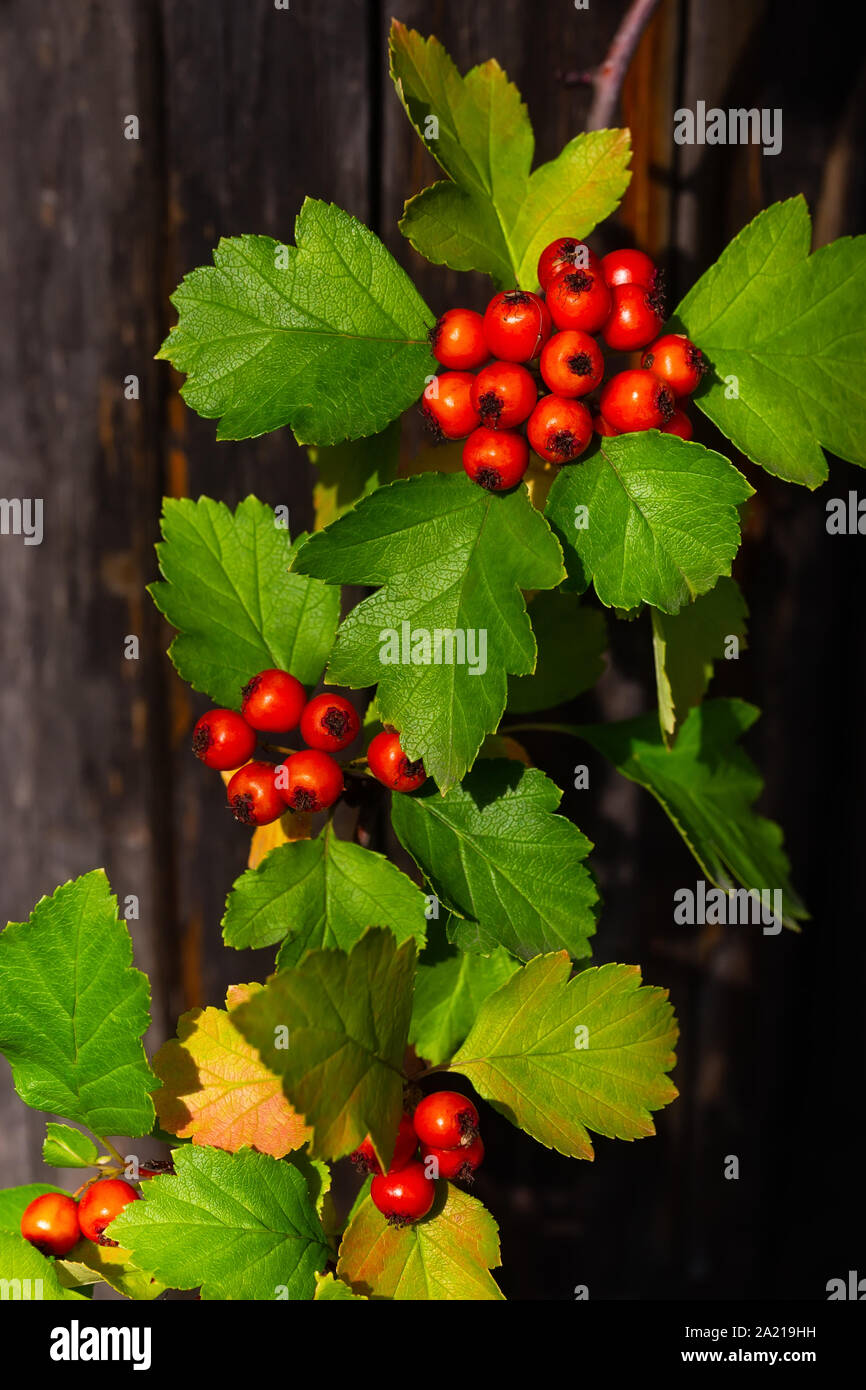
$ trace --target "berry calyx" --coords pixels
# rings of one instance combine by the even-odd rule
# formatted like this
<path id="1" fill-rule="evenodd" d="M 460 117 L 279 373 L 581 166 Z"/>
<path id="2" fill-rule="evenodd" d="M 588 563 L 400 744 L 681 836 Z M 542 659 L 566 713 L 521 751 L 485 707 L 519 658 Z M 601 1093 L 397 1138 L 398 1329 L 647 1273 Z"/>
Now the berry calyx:
<path id="1" fill-rule="evenodd" d="M 423 1164 L 415 1161 L 396 1171 L 374 1177 L 371 1184 L 371 1196 L 374 1204 L 392 1226 L 404 1226 L 420 1220 L 430 1212 L 435 1196 L 435 1184 L 427 1175 Z"/>
<path id="2" fill-rule="evenodd" d="M 199 719 L 194 728 L 192 738 L 192 749 L 196 756 L 210 768 L 220 771 L 232 770 L 247 762 L 254 752 L 256 744 L 255 732 L 240 713 L 229 709 L 216 709 L 208 712 Z"/>
<path id="3" fill-rule="evenodd" d="M 663 429 L 662 433 L 676 435 L 684 440 L 689 441 L 693 438 L 693 427 L 691 421 L 684 411 L 677 408 Z"/>
<path id="4" fill-rule="evenodd" d="M 437 441 L 444 439 L 455 440 L 465 437 L 480 424 L 480 417 L 472 402 L 471 395 L 476 379 L 475 374 L 468 372 L 446 371 L 431 380 L 425 389 L 422 399 L 422 410 L 427 424 Z"/>
<path id="5" fill-rule="evenodd" d="M 414 1130 L 423 1147 L 430 1146 L 441 1149 L 467 1148 L 477 1138 L 479 1130 L 479 1118 L 476 1106 L 466 1097 L 454 1091 L 439 1091 L 426 1096 L 418 1105 L 413 1116 Z"/>
<path id="6" fill-rule="evenodd" d="M 602 274 L 609 287 L 626 284 L 637 284 L 649 289 L 655 288 L 660 278 L 659 272 L 653 260 L 642 251 L 625 248 L 606 254 L 601 261 Z"/>
<path id="7" fill-rule="evenodd" d="M 302 684 L 288 672 L 278 669 L 268 669 L 255 674 L 242 689 L 242 715 L 252 728 L 261 732 L 284 733 L 296 728 L 306 703 L 306 693 Z"/>
<path id="8" fill-rule="evenodd" d="M 537 399 L 537 387 L 531 374 L 524 366 L 508 361 L 496 361 L 483 368 L 474 379 L 471 396 L 472 404 L 484 426 L 494 429 L 512 428 L 522 423 L 529 415 Z"/>
<path id="9" fill-rule="evenodd" d="M 617 374 L 606 383 L 601 392 L 599 407 L 604 419 L 616 430 L 622 433 L 654 428 L 661 429 L 672 417 L 675 407 L 673 394 L 669 386 L 650 371 L 642 369 L 630 369 Z"/>
<path id="10" fill-rule="evenodd" d="M 391 790 L 406 793 L 416 790 L 427 779 L 422 760 L 410 761 L 401 748 L 398 734 L 392 730 L 383 730 L 372 739 L 367 754 L 369 768 L 378 781 Z"/>
<path id="11" fill-rule="evenodd" d="M 570 270 L 583 269 L 597 269 L 600 264 L 599 259 L 586 243 L 571 237 L 561 237 L 549 244 L 542 252 L 538 262 L 537 275 L 542 290 L 546 291 L 553 280 L 559 274 Z"/>
<path id="12" fill-rule="evenodd" d="M 506 491 L 517 485 L 525 474 L 529 460 L 528 446 L 522 435 L 506 430 L 495 430 L 482 425 L 471 434 L 464 444 L 462 456 L 463 468 L 472 481 L 492 492 Z"/>
<path id="13" fill-rule="evenodd" d="M 120 1243 L 104 1235 L 105 1229 L 131 1201 L 140 1200 L 140 1194 L 128 1183 L 121 1179 L 106 1179 L 97 1182 L 86 1190 L 79 1202 L 79 1222 L 82 1234 L 92 1241 L 104 1246 L 116 1246 Z"/>
<path id="14" fill-rule="evenodd" d="M 80 1239 L 79 1211 L 77 1202 L 69 1195 L 49 1192 L 36 1197 L 26 1207 L 21 1217 L 20 1228 L 22 1236 L 44 1255 L 61 1258 L 67 1254 Z"/>
<path id="15" fill-rule="evenodd" d="M 279 818 L 285 811 L 285 804 L 275 784 L 276 767 L 273 763 L 265 761 L 251 761 L 237 771 L 228 783 L 227 790 L 228 804 L 237 820 L 242 824 L 255 827 L 271 823 Z"/>
<path id="16" fill-rule="evenodd" d="M 609 315 L 611 307 L 611 293 L 599 271 L 582 270 L 561 273 L 551 283 L 547 292 L 547 305 L 554 323 L 558 329 L 573 329 L 591 333 L 599 332 Z"/>
<path id="17" fill-rule="evenodd" d="M 707 369 L 706 361 L 702 352 L 685 335 L 665 334 L 652 343 L 641 360 L 641 366 L 652 371 L 668 384 L 677 398 L 688 396 L 696 389 Z"/>
<path id="18" fill-rule="evenodd" d="M 459 371 L 466 371 L 480 366 L 489 357 L 482 316 L 476 312 L 465 308 L 453 308 L 445 312 L 430 331 L 429 340 L 434 357 L 444 366 Z"/>
<path id="19" fill-rule="evenodd" d="M 600 385 L 604 375 L 604 359 L 596 340 L 589 334 L 580 330 L 566 330 L 554 334 L 545 345 L 541 355 L 540 366 L 541 376 L 550 390 L 560 396 L 570 398 L 584 396 Z"/>
<path id="20" fill-rule="evenodd" d="M 394 1153 L 388 1171 L 392 1173 L 401 1169 L 414 1157 L 418 1142 L 411 1120 L 404 1114 L 401 1118 L 395 1143 Z M 367 1136 L 359 1147 L 349 1157 L 359 1172 L 381 1174 L 382 1168 L 376 1156 L 369 1136 Z"/>
<path id="21" fill-rule="evenodd" d="M 328 809 L 337 799 L 344 788 L 343 775 L 340 767 L 328 753 L 315 749 L 304 749 L 290 755 L 278 768 L 275 784 L 285 803 L 294 811 L 317 812 Z"/>
<path id="22" fill-rule="evenodd" d="M 490 301 L 484 315 L 484 332 L 490 355 L 504 361 L 515 362 L 529 362 L 538 356 L 551 331 L 551 316 L 545 303 L 538 295 L 524 290 L 498 292 Z"/>
<path id="23" fill-rule="evenodd" d="M 308 702 L 301 717 L 300 728 L 301 735 L 310 748 L 333 753 L 341 750 L 348 746 L 359 733 L 360 721 L 356 710 L 348 700 L 338 695 L 320 694 Z"/>
<path id="24" fill-rule="evenodd" d="M 474 1173 L 483 1161 L 485 1150 L 480 1134 L 467 1146 L 454 1149 L 446 1149 L 430 1145 L 422 1146 L 421 1160 L 429 1176 L 434 1180 L 438 1178 L 472 1183 Z"/>
<path id="25" fill-rule="evenodd" d="M 566 463 L 580 455 L 586 448 L 592 436 L 592 419 L 587 407 L 577 400 L 548 395 L 541 399 L 529 419 L 527 426 L 528 437 L 534 451 L 545 460 L 556 463 Z"/>
<path id="26" fill-rule="evenodd" d="M 611 312 L 603 326 L 602 333 L 606 343 L 614 351 L 632 351 L 646 346 L 658 332 L 663 322 L 663 313 L 661 299 L 657 292 L 635 283 L 615 285 L 610 291 L 612 299 Z"/>

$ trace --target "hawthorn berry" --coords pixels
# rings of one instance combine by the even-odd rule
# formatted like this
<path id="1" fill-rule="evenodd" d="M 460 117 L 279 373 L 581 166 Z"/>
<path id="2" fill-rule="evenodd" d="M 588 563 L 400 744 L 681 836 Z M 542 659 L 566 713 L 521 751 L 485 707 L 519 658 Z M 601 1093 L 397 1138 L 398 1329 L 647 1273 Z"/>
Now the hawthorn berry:
<path id="1" fill-rule="evenodd" d="M 594 390 L 604 378 L 604 361 L 601 350 L 593 337 L 580 330 L 566 330 L 554 334 L 545 345 L 540 358 L 540 370 L 543 379 L 550 390 L 561 397 L 580 397 Z"/>
<path id="2" fill-rule="evenodd" d="M 464 444 L 462 456 L 463 468 L 471 480 L 490 491 L 496 492 L 508 490 L 517 485 L 525 474 L 529 460 L 528 446 L 523 436 L 508 430 L 494 430 L 482 425 L 472 433 Z"/>
<path id="3" fill-rule="evenodd" d="M 415 1154 L 418 1142 L 411 1120 L 403 1114 L 398 1129 L 393 1157 L 388 1172 L 392 1173 L 406 1166 Z M 366 1173 L 382 1174 L 382 1168 L 376 1156 L 369 1136 L 367 1136 L 359 1147 L 350 1156 L 352 1162 L 359 1171 Z"/>
<path id="4" fill-rule="evenodd" d="M 638 250 L 625 248 L 606 254 L 601 261 L 602 274 L 609 287 L 626 284 L 638 284 L 653 290 L 659 279 L 659 272 L 653 260 L 645 253 Z"/>
<path id="5" fill-rule="evenodd" d="M 485 1150 L 479 1134 L 471 1143 L 464 1147 L 446 1149 L 429 1145 L 422 1146 L 421 1159 L 430 1177 L 471 1182 L 475 1171 L 483 1161 Z"/>
<path id="6" fill-rule="evenodd" d="M 443 1149 L 465 1148 L 475 1140 L 479 1131 L 479 1118 L 477 1110 L 472 1101 L 465 1096 L 453 1091 L 438 1091 L 426 1096 L 418 1105 L 413 1116 L 414 1130 L 422 1145 Z"/>
<path id="7" fill-rule="evenodd" d="M 480 418 L 480 423 L 489 428 L 512 428 L 522 423 L 529 415 L 537 399 L 537 388 L 533 377 L 526 367 L 510 361 L 494 361 L 483 368 L 474 378 L 471 396 L 473 408 Z"/>
<path id="8" fill-rule="evenodd" d="M 594 333 L 600 330 L 608 317 L 611 307 L 611 293 L 600 272 L 581 269 L 560 274 L 551 283 L 547 292 L 547 305 L 552 319 L 557 328 L 579 330 L 589 333 Z"/>
<path id="9" fill-rule="evenodd" d="M 615 375 L 603 387 L 599 403 L 601 415 L 616 430 L 622 433 L 654 428 L 661 429 L 672 417 L 675 407 L 673 394 L 669 386 L 650 371 L 642 369 L 629 369 Z"/>
<path id="10" fill-rule="evenodd" d="M 545 460 L 556 463 L 565 463 L 579 456 L 586 448 L 592 436 L 592 417 L 583 402 L 548 394 L 541 399 L 529 419 L 527 426 L 528 437 L 534 451 Z"/>
<path id="11" fill-rule="evenodd" d="M 387 1219 L 390 1225 L 403 1226 L 420 1220 L 430 1212 L 435 1196 L 435 1184 L 427 1175 L 423 1164 L 415 1161 L 398 1170 L 374 1177 L 371 1186 L 371 1196 L 375 1206 Z"/>
<path id="12" fill-rule="evenodd" d="M 261 732 L 285 733 L 297 727 L 307 699 L 303 685 L 291 673 L 278 669 L 268 669 L 255 674 L 242 689 L 242 714 L 251 727 Z"/>
<path id="13" fill-rule="evenodd" d="M 656 291 L 634 283 L 615 285 L 611 290 L 611 311 L 603 326 L 602 334 L 608 347 L 615 351 L 629 352 L 644 347 L 658 332 L 663 322 L 661 300 Z"/>
<path id="14" fill-rule="evenodd" d="M 693 429 L 691 421 L 684 411 L 677 408 L 662 430 L 663 433 L 676 435 L 684 440 L 689 441 L 693 438 Z"/>
<path id="15" fill-rule="evenodd" d="M 209 767 L 219 771 L 232 770 L 247 762 L 254 752 L 256 744 L 255 732 L 240 713 L 229 709 L 214 709 L 202 716 L 195 725 L 192 737 L 192 748 L 195 755 Z"/>
<path id="16" fill-rule="evenodd" d="M 471 370 L 480 366 L 489 356 L 482 316 L 477 312 L 463 308 L 448 309 L 439 319 L 429 333 L 430 346 L 434 356 L 443 366 L 459 371 Z"/>
<path id="17" fill-rule="evenodd" d="M 598 411 L 593 417 L 593 428 L 596 433 L 603 437 L 617 436 L 621 432 L 613 429 Z"/>
<path id="18" fill-rule="evenodd" d="M 391 790 L 406 793 L 416 790 L 427 779 L 422 760 L 410 761 L 402 750 L 396 731 L 385 729 L 371 740 L 367 754 L 369 768 L 378 781 Z"/>
<path id="19" fill-rule="evenodd" d="M 538 356 L 551 331 L 551 317 L 545 302 L 536 294 L 522 290 L 498 292 L 490 301 L 484 315 L 484 332 L 490 355 L 504 361 L 515 362 L 529 362 Z"/>
<path id="20" fill-rule="evenodd" d="M 251 761 L 234 773 L 227 787 L 228 804 L 237 820 L 241 823 L 250 826 L 262 826 L 277 820 L 285 812 L 285 803 L 275 784 L 276 767 L 273 763 L 265 761 Z"/>
<path id="21" fill-rule="evenodd" d="M 311 748 L 333 753 L 341 750 L 348 746 L 358 734 L 360 726 L 359 716 L 351 703 L 342 696 L 323 693 L 313 698 L 306 706 L 301 717 L 300 730 L 303 739 Z"/>
<path id="22" fill-rule="evenodd" d="M 82 1234 L 90 1240 L 104 1246 L 118 1246 L 118 1242 L 104 1235 L 105 1229 L 120 1213 L 127 1204 L 140 1199 L 140 1194 L 128 1183 L 121 1179 L 105 1179 L 95 1183 L 84 1192 L 79 1203 L 79 1222 Z"/>
<path id="23" fill-rule="evenodd" d="M 343 775 L 339 766 L 328 753 L 315 749 L 304 749 L 290 755 L 277 769 L 276 786 L 286 804 L 294 811 L 317 812 L 329 808 L 337 799 L 344 789 Z"/>
<path id="24" fill-rule="evenodd" d="M 49 1192 L 36 1197 L 26 1207 L 21 1217 L 20 1228 L 22 1236 L 44 1255 L 59 1258 L 65 1256 L 80 1239 L 79 1211 L 77 1202 L 69 1195 Z"/>
<path id="25" fill-rule="evenodd" d="M 454 440 L 464 438 L 480 424 L 480 416 L 472 403 L 471 394 L 477 377 L 471 372 L 450 372 L 446 371 L 431 380 L 424 390 L 422 410 L 427 424 L 437 441 L 444 439 Z"/>
<path id="26" fill-rule="evenodd" d="M 542 290 L 546 291 L 556 276 L 566 271 L 578 269 L 589 269 L 596 270 L 600 264 L 599 259 L 587 244 L 573 237 L 561 237 L 549 244 L 542 252 L 538 262 L 537 277 Z"/>
<path id="27" fill-rule="evenodd" d="M 684 335 L 670 333 L 663 335 L 650 345 L 641 360 L 641 366 L 652 371 L 669 385 L 676 398 L 688 396 L 697 388 L 707 368 L 703 353 Z"/>

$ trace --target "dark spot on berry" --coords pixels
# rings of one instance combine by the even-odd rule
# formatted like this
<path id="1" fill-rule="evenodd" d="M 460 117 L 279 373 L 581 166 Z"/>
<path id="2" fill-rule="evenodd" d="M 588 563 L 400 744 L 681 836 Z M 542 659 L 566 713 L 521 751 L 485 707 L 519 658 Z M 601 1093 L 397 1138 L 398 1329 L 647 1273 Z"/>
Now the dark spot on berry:
<path id="1" fill-rule="evenodd" d="M 478 400 L 478 409 L 483 422 L 487 425 L 490 420 L 498 421 L 503 410 L 504 402 L 502 397 L 491 391 L 483 394 Z"/>
<path id="2" fill-rule="evenodd" d="M 240 793 L 232 797 L 231 808 L 236 819 L 242 824 L 251 825 L 255 824 L 252 796 L 248 793 Z"/>
<path id="3" fill-rule="evenodd" d="M 292 792 L 292 808 L 298 811 L 314 811 L 317 807 L 317 798 L 315 793 L 305 788 L 298 787 Z"/>
<path id="4" fill-rule="evenodd" d="M 456 1117 L 456 1120 L 461 1133 L 461 1142 L 465 1144 L 473 1142 L 478 1136 L 478 1129 L 473 1114 L 470 1110 L 459 1111 Z"/>
<path id="5" fill-rule="evenodd" d="M 530 294 L 520 289 L 506 292 L 503 297 L 503 302 L 509 305 L 524 305 L 532 302 Z"/>
<path id="6" fill-rule="evenodd" d="M 204 757 L 214 741 L 209 727 L 206 723 L 197 728 L 194 732 L 192 740 L 192 748 L 195 755 L 200 758 Z"/>
<path id="7" fill-rule="evenodd" d="M 487 490 L 494 492 L 502 490 L 503 484 L 501 475 L 496 469 L 485 467 L 480 469 L 476 477 L 476 482 Z"/>
<path id="8" fill-rule="evenodd" d="M 431 436 L 434 444 L 441 444 L 445 437 L 440 424 L 428 407 L 422 404 L 421 412 L 425 427 Z"/>
<path id="9" fill-rule="evenodd" d="M 428 340 L 432 349 L 435 351 L 442 329 L 442 317 L 440 317 L 432 327 L 428 331 Z"/>
<path id="10" fill-rule="evenodd" d="M 575 455 L 575 438 L 573 432 L 569 430 L 558 430 L 550 433 L 546 440 L 546 447 L 548 452 L 554 454 L 561 461 L 567 461 Z"/>
<path id="11" fill-rule="evenodd" d="M 652 369 L 654 362 L 654 354 L 650 352 L 646 352 L 642 361 L 642 366 L 646 369 Z"/>
<path id="12" fill-rule="evenodd" d="M 119 1242 L 108 1237 L 100 1231 L 97 1237 L 97 1243 L 101 1246 L 115 1248 L 119 1246 Z"/>
<path id="13" fill-rule="evenodd" d="M 399 1229 L 413 1224 L 412 1218 L 396 1213 L 392 1213 L 387 1217 L 388 1225 Z"/>
<path id="14" fill-rule="evenodd" d="M 693 344 L 689 344 L 686 355 L 689 367 L 696 372 L 702 377 L 708 369 L 708 365 L 704 356 L 701 350 Z"/>
<path id="15" fill-rule="evenodd" d="M 588 353 L 577 353 L 567 359 L 566 364 L 573 375 L 586 376 L 591 374 L 592 370 L 592 359 Z"/>
<path id="16" fill-rule="evenodd" d="M 569 273 L 565 277 L 565 283 L 569 290 L 575 293 L 581 293 L 591 288 L 594 282 L 594 276 L 583 269 L 579 269 Z"/>
<path id="17" fill-rule="evenodd" d="M 327 709 L 320 720 L 320 725 L 335 738 L 339 739 L 343 738 L 349 725 L 349 720 L 346 712 L 333 705 Z"/>
<path id="18" fill-rule="evenodd" d="M 248 700 L 257 689 L 261 681 L 261 677 L 257 675 L 249 680 L 242 688 L 242 697 L 244 701 Z"/>
<path id="19" fill-rule="evenodd" d="M 458 1171 L 456 1175 L 456 1180 L 471 1185 L 474 1183 L 474 1170 L 471 1164 L 466 1161 Z"/>
<path id="20" fill-rule="evenodd" d="M 569 239 L 563 242 L 560 251 L 560 258 L 565 259 L 572 259 L 577 251 L 579 245 L 577 241 Z"/>
<path id="21" fill-rule="evenodd" d="M 662 272 L 657 272 L 647 295 L 647 304 L 659 318 L 664 319 L 665 302 L 664 277 Z"/>
<path id="22" fill-rule="evenodd" d="M 146 1164 L 140 1167 L 140 1174 L 144 1177 L 148 1177 L 160 1174 L 164 1174 L 175 1175 L 175 1164 L 170 1160 L 148 1160 Z"/>
<path id="23" fill-rule="evenodd" d="M 421 775 L 424 769 L 422 760 L 409 761 L 405 756 L 400 760 L 399 769 L 401 776 L 411 778 Z"/>
<path id="24" fill-rule="evenodd" d="M 367 1175 L 374 1171 L 374 1166 L 369 1157 L 357 1150 L 350 1155 L 350 1159 L 356 1171 L 360 1174 Z"/>
<path id="25" fill-rule="evenodd" d="M 662 417 L 663 422 L 667 423 L 673 415 L 675 408 L 675 403 L 672 393 L 667 385 L 663 383 L 661 383 L 655 394 L 655 403 Z"/>

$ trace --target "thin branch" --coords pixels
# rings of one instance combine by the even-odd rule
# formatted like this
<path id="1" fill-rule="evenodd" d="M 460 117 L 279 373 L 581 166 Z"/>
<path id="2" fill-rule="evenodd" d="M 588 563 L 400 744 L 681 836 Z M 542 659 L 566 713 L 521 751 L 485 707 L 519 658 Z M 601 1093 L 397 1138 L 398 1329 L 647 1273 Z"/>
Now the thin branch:
<path id="1" fill-rule="evenodd" d="M 633 0 L 616 33 L 606 57 L 596 72 L 593 80 L 594 94 L 586 126 L 588 131 L 606 129 L 613 125 L 626 72 L 642 35 L 660 0 Z"/>

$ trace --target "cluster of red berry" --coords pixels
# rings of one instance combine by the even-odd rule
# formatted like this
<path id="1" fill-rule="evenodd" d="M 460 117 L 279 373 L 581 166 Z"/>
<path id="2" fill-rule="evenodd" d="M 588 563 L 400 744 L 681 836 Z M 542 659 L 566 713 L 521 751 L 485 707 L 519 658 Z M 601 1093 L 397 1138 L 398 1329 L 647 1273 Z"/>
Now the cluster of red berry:
<path id="1" fill-rule="evenodd" d="M 387 1173 L 383 1173 L 368 1137 L 350 1158 L 361 1171 L 372 1172 L 371 1197 L 376 1207 L 392 1225 L 405 1225 L 422 1219 L 431 1209 L 435 1195 L 437 1178 L 470 1182 L 484 1157 L 484 1147 L 480 1136 L 478 1111 L 469 1098 L 452 1091 L 442 1091 L 431 1094 L 419 1103 L 411 1119 L 405 1115 L 401 1118 L 393 1157 Z"/>
<path id="2" fill-rule="evenodd" d="M 22 1236 L 44 1254 L 61 1258 L 69 1252 L 82 1236 L 102 1246 L 117 1246 L 118 1242 L 104 1235 L 105 1230 L 127 1204 L 140 1198 L 140 1193 L 125 1180 L 108 1178 L 89 1185 L 79 1200 L 70 1195 L 52 1192 L 42 1194 L 30 1202 L 23 1212 L 20 1227 Z M 151 1176 L 143 1171 L 142 1176 Z"/>
<path id="3" fill-rule="evenodd" d="M 654 340 L 664 322 L 659 272 L 650 257 L 639 251 L 623 250 L 598 258 L 584 242 L 562 237 L 545 248 L 537 264 L 541 295 L 519 289 L 495 294 L 483 315 L 462 307 L 448 310 L 430 332 L 434 357 L 446 370 L 430 380 L 422 396 L 424 415 L 437 439 L 464 439 L 463 466 L 469 477 L 492 492 L 513 488 L 526 473 L 530 447 L 545 461 L 564 465 L 585 452 L 594 430 L 603 436 L 653 428 L 691 439 L 691 423 L 676 402 L 696 389 L 706 368 L 701 351 L 681 334 L 666 334 Z M 599 334 L 612 352 L 629 352 L 646 348 L 640 369 L 619 371 L 603 385 L 594 415 L 582 400 L 603 384 L 606 361 L 595 335 Z M 539 380 L 548 390 L 539 397 Z"/>
<path id="4" fill-rule="evenodd" d="M 344 789 L 343 771 L 332 755 L 347 747 L 359 733 L 360 722 L 356 709 L 343 696 L 324 693 L 309 699 L 301 682 L 285 670 L 269 669 L 254 675 L 243 688 L 241 714 L 231 709 L 213 709 L 201 717 L 193 728 L 192 751 L 209 767 L 223 772 L 237 769 L 227 785 L 228 803 L 236 818 L 245 825 L 260 826 L 276 821 L 285 811 L 321 812 L 332 806 Z M 427 779 L 422 763 L 405 757 L 396 732 L 386 728 L 372 739 L 366 758 L 372 774 L 389 789 L 404 792 L 414 791 Z M 308 747 L 292 753 L 281 764 L 253 759 L 258 733 L 286 734 L 298 727 Z"/>

